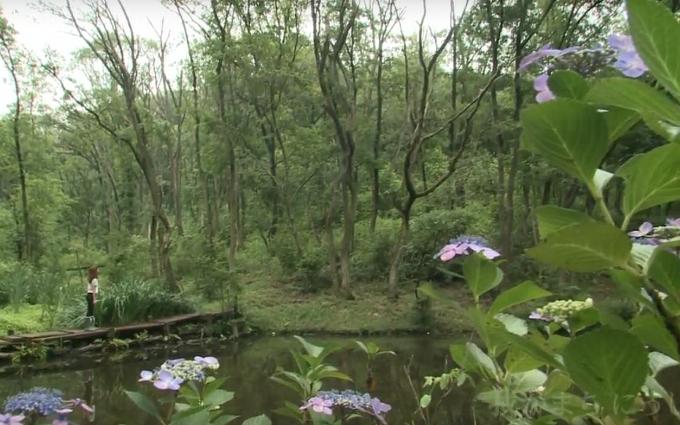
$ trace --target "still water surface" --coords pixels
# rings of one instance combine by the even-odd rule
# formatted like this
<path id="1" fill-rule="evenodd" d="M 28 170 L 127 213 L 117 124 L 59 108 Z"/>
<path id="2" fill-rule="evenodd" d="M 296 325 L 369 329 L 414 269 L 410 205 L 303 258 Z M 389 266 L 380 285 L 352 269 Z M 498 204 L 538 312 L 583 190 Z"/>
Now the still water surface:
<path id="1" fill-rule="evenodd" d="M 8 395 L 37 386 L 60 388 L 68 398 L 83 398 L 96 406 L 96 417 L 94 423 L 98 425 L 149 425 L 155 423 L 136 409 L 124 394 L 122 390 L 139 389 L 137 381 L 140 369 L 154 369 L 167 358 L 190 357 L 197 355 L 214 355 L 222 363 L 217 375 L 228 377 L 225 388 L 236 393 L 235 398 L 226 405 L 228 412 L 245 418 L 267 412 L 275 425 L 294 424 L 289 419 L 270 413 L 288 400 L 297 404 L 294 393 L 269 379 L 277 365 L 292 369 L 292 362 L 288 351 L 297 344 L 291 337 L 264 337 L 247 339 L 207 346 L 185 346 L 159 352 L 137 353 L 136 357 L 147 357 L 143 359 L 128 357 L 123 361 L 106 360 L 97 362 L 85 359 L 79 360 L 66 370 L 57 372 L 33 373 L 0 378 L 0 400 L 4 400 Z M 389 425 L 399 425 L 411 423 L 416 404 L 404 366 L 409 365 L 409 374 L 418 388 L 426 375 L 437 375 L 447 369 L 448 347 L 452 339 L 421 336 L 369 338 L 384 349 L 396 351 L 397 356 L 381 356 L 375 366 L 377 385 L 373 394 L 394 407 L 387 417 Z M 457 425 L 496 422 L 473 417 L 471 410 L 471 391 L 457 388 L 440 407 L 436 424 Z M 355 350 L 346 350 L 331 356 L 331 363 L 355 379 L 350 386 L 365 392 L 366 366 L 365 356 Z M 352 347 L 352 338 L 308 338 L 313 343 L 339 343 Z M 672 379 L 676 390 L 680 392 L 680 380 Z"/>

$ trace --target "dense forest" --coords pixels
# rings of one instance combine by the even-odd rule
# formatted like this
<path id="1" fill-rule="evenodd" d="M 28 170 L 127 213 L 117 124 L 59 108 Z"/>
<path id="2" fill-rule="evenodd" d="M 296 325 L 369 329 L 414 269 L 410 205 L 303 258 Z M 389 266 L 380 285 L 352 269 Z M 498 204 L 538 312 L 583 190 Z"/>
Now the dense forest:
<path id="1" fill-rule="evenodd" d="M 680 0 L 450 0 L 446 30 L 432 30 L 433 14 L 442 15 L 442 4 L 423 0 L 414 32 L 402 0 L 162 0 L 156 5 L 176 18 L 176 25 L 153 27 L 155 37 L 143 36 L 125 0 L 44 1 L 35 6 L 69 28 L 80 47 L 66 58 L 51 50 L 42 55 L 24 46 L 10 15 L 0 9 L 0 56 L 6 77 L 0 89 L 14 93 L 0 117 L 0 378 L 0 424 L 139 423 L 169 425 L 252 425 L 437 424 L 582 425 L 677 424 L 680 418 L 676 404 L 680 366 Z"/>
<path id="2" fill-rule="evenodd" d="M 459 234 L 478 234 L 494 242 L 506 259 L 518 258 L 509 271 L 517 274 L 536 273 L 536 267 L 523 259 L 523 250 L 538 240 L 534 208 L 545 203 L 593 209 L 593 199 L 573 178 L 547 168 L 543 162 L 519 148 L 519 111 L 534 100 L 533 77 L 520 69 L 522 57 L 546 44 L 557 48 L 600 45 L 623 25 L 621 2 L 608 0 L 477 1 L 451 2 L 450 29 L 436 34 L 429 30 L 427 0 L 417 33 L 403 32 L 403 12 L 393 0 L 349 1 L 274 1 L 196 2 L 175 0 L 162 3 L 180 16 L 182 28 L 158 29 L 156 39 L 139 38 L 122 4 L 103 1 L 42 5 L 69 24 L 84 46 L 71 57 L 38 57 L 17 43 L 12 23 L 2 19 L 2 58 L 16 95 L 0 126 L 0 272 L 6 297 L 31 290 L 14 288 L 38 281 L 42 287 L 59 288 L 74 274 L 67 271 L 98 263 L 111 281 L 135 277 L 160 281 L 171 292 L 203 287 L 207 294 L 235 290 L 244 276 L 265 272 L 308 291 L 334 287 L 350 299 L 354 285 L 370 282 L 385 288 L 385 294 L 396 298 L 411 283 L 441 277 L 430 259 L 443 242 Z M 607 203 L 620 211 L 621 185 L 612 184 L 604 193 Z M 623 162 L 635 151 L 624 142 L 615 146 L 612 167 Z M 184 51 L 179 68 L 168 65 L 169 54 Z M 653 145 L 655 139 L 644 127 L 635 135 Z"/>

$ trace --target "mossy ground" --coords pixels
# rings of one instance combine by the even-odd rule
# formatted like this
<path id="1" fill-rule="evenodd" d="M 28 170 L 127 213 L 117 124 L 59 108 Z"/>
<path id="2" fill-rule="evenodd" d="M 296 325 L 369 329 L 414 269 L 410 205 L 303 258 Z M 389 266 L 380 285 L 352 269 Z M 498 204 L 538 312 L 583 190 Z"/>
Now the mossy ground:
<path id="1" fill-rule="evenodd" d="M 464 312 L 470 301 L 465 290 L 461 288 L 441 288 L 437 291 L 442 298 L 432 302 L 429 320 L 418 312 L 414 286 L 410 285 L 408 290 L 404 289 L 397 300 L 388 298 L 385 283 L 366 283 L 356 284 L 352 289 L 355 299 L 350 300 L 338 295 L 331 289 L 310 293 L 302 292 L 292 284 L 266 279 L 251 279 L 242 283 L 243 291 L 239 298 L 240 307 L 244 315 L 253 326 L 264 331 L 281 333 L 289 332 L 342 333 L 354 334 L 369 333 L 429 332 L 449 334 L 458 333 L 469 328 Z M 214 302 L 205 307 L 210 310 L 219 309 L 219 303 Z"/>

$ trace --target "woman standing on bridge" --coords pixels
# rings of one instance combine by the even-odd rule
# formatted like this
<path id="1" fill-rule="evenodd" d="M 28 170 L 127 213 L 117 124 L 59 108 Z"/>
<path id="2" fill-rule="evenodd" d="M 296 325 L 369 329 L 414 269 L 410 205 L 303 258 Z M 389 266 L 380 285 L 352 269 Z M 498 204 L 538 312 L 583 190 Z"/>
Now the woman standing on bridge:
<path id="1" fill-rule="evenodd" d="M 98 268 L 95 266 L 88 268 L 88 274 L 87 293 L 86 297 L 87 305 L 87 310 L 86 319 L 89 326 L 94 326 L 94 312 L 96 301 L 97 295 L 99 290 L 98 275 Z"/>

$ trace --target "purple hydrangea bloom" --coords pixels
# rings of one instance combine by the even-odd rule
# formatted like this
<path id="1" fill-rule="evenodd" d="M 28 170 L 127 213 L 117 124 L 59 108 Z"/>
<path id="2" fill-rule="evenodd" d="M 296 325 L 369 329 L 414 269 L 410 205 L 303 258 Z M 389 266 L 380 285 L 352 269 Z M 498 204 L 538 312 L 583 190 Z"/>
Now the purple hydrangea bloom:
<path id="1" fill-rule="evenodd" d="M 22 425 L 24 420 L 25 416 L 21 415 L 1 414 L 0 415 L 0 425 Z"/>
<path id="2" fill-rule="evenodd" d="M 163 370 L 157 372 L 156 379 L 153 384 L 155 388 L 162 390 L 170 390 L 174 391 L 178 390 L 183 382 L 182 380 L 173 376 L 170 372 Z"/>
<path id="3" fill-rule="evenodd" d="M 533 311 L 529 316 L 528 318 L 531 320 L 538 320 L 548 322 L 552 322 L 553 318 L 549 316 L 547 316 L 537 311 Z"/>
<path id="4" fill-rule="evenodd" d="M 351 390 L 345 390 L 341 391 L 333 390 L 331 391 L 320 391 L 316 396 L 309 399 L 306 404 L 299 409 L 304 410 L 312 410 L 319 413 L 330 415 L 333 407 L 341 407 L 367 414 L 375 418 L 383 424 L 386 424 L 384 415 L 391 410 L 391 406 L 381 401 L 377 398 L 373 398 L 368 394 L 364 394 Z"/>
<path id="5" fill-rule="evenodd" d="M 638 53 L 630 36 L 616 34 L 612 34 L 608 39 L 609 44 L 612 49 L 616 51 L 617 57 L 614 66 L 616 68 L 626 76 L 636 78 L 641 76 L 649 70 Z"/>
<path id="6" fill-rule="evenodd" d="M 680 227 L 680 217 L 676 218 L 667 218 L 666 223 L 667 226 L 672 227 Z"/>
<path id="7" fill-rule="evenodd" d="M 209 357 L 194 356 L 194 361 L 199 364 L 208 369 L 218 369 L 219 367 L 219 362 L 216 357 L 208 356 Z"/>
<path id="8" fill-rule="evenodd" d="M 391 410 L 391 406 L 390 405 L 383 402 L 377 398 L 372 398 L 371 403 L 372 411 L 375 416 L 382 416 L 387 413 Z"/>
<path id="9" fill-rule="evenodd" d="M 29 414 L 34 413 L 43 416 L 49 416 L 61 408 L 64 402 L 62 398 L 62 393 L 58 390 L 39 387 L 34 387 L 31 390 L 17 394 L 7 399 L 4 406 L 5 414 L 14 413 L 18 413 Z"/>
<path id="10" fill-rule="evenodd" d="M 460 237 L 450 240 L 448 244 L 443 247 L 434 257 L 439 259 L 444 262 L 449 261 L 458 256 L 469 255 L 475 253 L 480 253 L 489 259 L 493 259 L 499 257 L 500 253 L 490 248 L 488 243 L 484 238 L 473 236 L 460 236 Z"/>
<path id="11" fill-rule="evenodd" d="M 139 378 L 138 382 L 150 382 L 153 380 L 154 374 L 153 372 L 146 370 L 144 370 L 140 372 L 140 380 Z"/>
<path id="12" fill-rule="evenodd" d="M 555 99 L 555 96 L 550 89 L 548 83 L 549 78 L 548 74 L 540 74 L 534 81 L 533 86 L 537 93 L 535 98 L 538 103 L 543 103 Z"/>
<path id="13" fill-rule="evenodd" d="M 654 229 L 653 224 L 649 222 L 645 222 L 640 225 L 640 226 L 638 230 L 632 231 L 628 233 L 628 235 L 637 238 L 643 237 L 649 235 Z"/>
<path id="14" fill-rule="evenodd" d="M 311 397 L 306 404 L 300 407 L 300 410 L 306 410 L 310 409 L 315 412 L 327 415 L 332 415 L 333 401 L 329 400 L 319 397 Z"/>
<path id="15" fill-rule="evenodd" d="M 524 72 L 530 66 L 540 61 L 545 58 L 558 58 L 569 54 L 578 52 L 580 48 L 578 47 L 571 47 L 564 49 L 559 49 L 551 48 L 548 44 L 536 51 L 531 53 L 526 56 L 521 60 L 518 68 L 518 72 Z"/>

